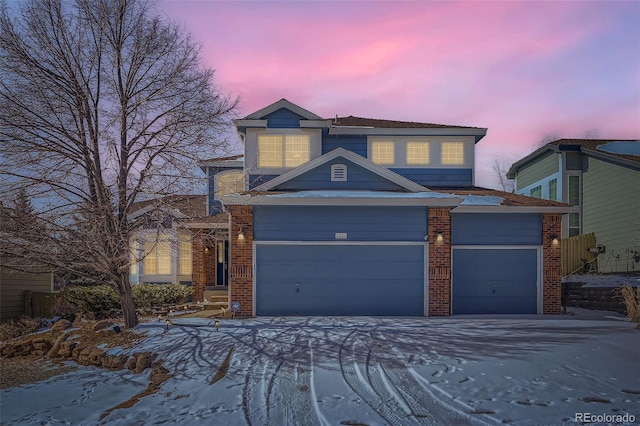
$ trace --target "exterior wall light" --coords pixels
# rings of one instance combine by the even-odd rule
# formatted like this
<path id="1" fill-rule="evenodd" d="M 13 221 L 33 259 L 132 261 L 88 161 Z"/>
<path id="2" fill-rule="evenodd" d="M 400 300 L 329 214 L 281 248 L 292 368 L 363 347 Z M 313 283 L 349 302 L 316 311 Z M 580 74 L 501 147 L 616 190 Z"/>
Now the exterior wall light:
<path id="1" fill-rule="evenodd" d="M 240 241 L 244 241 L 245 237 L 242 229 L 241 227 L 240 231 L 237 236 L 239 242 Z"/>
<path id="2" fill-rule="evenodd" d="M 551 242 L 553 246 L 558 246 L 559 244 L 559 240 L 557 236 L 556 235 L 552 235 L 551 238 Z"/>
<path id="3" fill-rule="evenodd" d="M 443 239 L 443 234 L 441 232 L 437 232 L 436 241 L 438 243 L 442 243 L 444 238 Z"/>

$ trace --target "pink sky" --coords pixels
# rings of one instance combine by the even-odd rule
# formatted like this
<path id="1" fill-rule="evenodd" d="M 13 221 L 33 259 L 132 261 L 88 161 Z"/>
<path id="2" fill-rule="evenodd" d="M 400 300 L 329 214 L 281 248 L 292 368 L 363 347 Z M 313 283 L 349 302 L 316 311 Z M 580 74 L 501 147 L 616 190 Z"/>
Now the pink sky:
<path id="1" fill-rule="evenodd" d="M 202 44 L 202 56 L 206 66 L 216 69 L 215 84 L 223 91 L 241 97 L 239 113 L 242 117 L 283 97 L 323 117 L 351 115 L 378 118 L 488 127 L 487 135 L 476 147 L 476 185 L 492 187 L 497 185 L 490 166 L 496 156 L 513 162 L 532 151 L 544 135 L 551 132 L 564 137 L 583 137 L 587 131 L 599 138 L 640 139 L 640 3 L 635 1 L 603 2 L 538 2 L 492 1 L 442 2 L 325 1 L 295 2 L 194 1 L 166 0 L 159 2 L 160 12 L 180 23 Z"/>

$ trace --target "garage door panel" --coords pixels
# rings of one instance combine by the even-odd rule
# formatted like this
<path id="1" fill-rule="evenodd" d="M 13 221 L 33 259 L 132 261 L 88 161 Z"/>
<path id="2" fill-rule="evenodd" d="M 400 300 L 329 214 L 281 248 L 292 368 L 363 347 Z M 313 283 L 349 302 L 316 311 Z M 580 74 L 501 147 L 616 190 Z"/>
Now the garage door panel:
<path id="1" fill-rule="evenodd" d="M 256 250 L 256 315 L 424 315 L 424 246 L 420 245 L 284 245 L 258 244 Z"/>
<path id="2" fill-rule="evenodd" d="M 537 313 L 538 255 L 537 249 L 509 249 L 505 248 L 497 249 L 453 249 L 453 279 L 452 310 L 453 314 L 528 313 Z"/>

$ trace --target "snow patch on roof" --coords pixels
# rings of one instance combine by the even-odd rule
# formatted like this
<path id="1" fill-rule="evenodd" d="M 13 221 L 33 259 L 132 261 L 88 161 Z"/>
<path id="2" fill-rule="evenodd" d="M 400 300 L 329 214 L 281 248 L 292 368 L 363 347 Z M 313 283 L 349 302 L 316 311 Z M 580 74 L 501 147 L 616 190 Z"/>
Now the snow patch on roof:
<path id="1" fill-rule="evenodd" d="M 497 206 L 501 205 L 505 198 L 494 196 L 473 195 L 469 194 L 470 195 L 461 195 L 465 199 L 459 204 L 463 205 L 484 206 Z"/>
<path id="2" fill-rule="evenodd" d="M 598 150 L 610 153 L 619 154 L 635 155 L 640 156 L 640 141 L 617 141 L 613 142 L 609 142 L 598 146 L 597 148 Z"/>

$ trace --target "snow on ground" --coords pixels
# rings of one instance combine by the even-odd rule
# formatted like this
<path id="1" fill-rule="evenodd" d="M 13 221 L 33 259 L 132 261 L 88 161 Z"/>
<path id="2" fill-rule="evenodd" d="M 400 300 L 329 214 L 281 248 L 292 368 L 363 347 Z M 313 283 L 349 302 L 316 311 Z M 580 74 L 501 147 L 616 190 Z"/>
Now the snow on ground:
<path id="1" fill-rule="evenodd" d="M 173 375 L 157 393 L 142 398 L 133 407 L 113 410 L 101 421 L 102 414 L 147 388 L 150 373 L 136 375 L 127 370 L 111 371 L 86 366 L 48 381 L 2 390 L 0 418 L 2 424 L 167 424 L 276 425 L 400 425 L 573 424 L 576 413 L 630 415 L 640 422 L 640 333 L 632 323 L 582 315 L 583 310 L 574 310 L 575 316 L 551 317 L 522 316 L 512 317 L 391 318 L 353 317 L 267 318 L 223 321 L 218 333 L 211 319 L 177 318 L 167 333 L 163 323 L 155 321 L 138 326 L 149 335 L 133 352 L 155 351 Z"/>
<path id="2" fill-rule="evenodd" d="M 563 282 L 569 282 L 584 283 L 584 287 L 618 287 L 626 285 L 633 287 L 640 286 L 640 273 L 635 272 L 628 274 L 584 274 L 568 276 L 563 278 Z"/>

